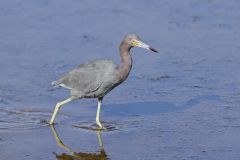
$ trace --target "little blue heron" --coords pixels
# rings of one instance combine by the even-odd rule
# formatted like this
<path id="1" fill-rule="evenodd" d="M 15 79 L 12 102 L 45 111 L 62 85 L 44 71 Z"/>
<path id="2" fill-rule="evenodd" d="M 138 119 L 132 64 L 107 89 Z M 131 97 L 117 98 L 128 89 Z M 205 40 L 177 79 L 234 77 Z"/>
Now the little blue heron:
<path id="1" fill-rule="evenodd" d="M 80 65 L 76 68 L 67 73 L 66 75 L 59 79 L 51 83 L 54 86 L 58 86 L 66 88 L 71 91 L 71 96 L 67 99 L 56 104 L 56 106 L 49 124 L 53 124 L 55 119 L 56 115 L 61 107 L 63 105 L 73 100 L 84 98 L 98 98 L 98 105 L 96 117 L 96 122 L 100 129 L 107 129 L 100 123 L 100 113 L 101 105 L 103 98 L 107 93 L 120 84 L 127 78 L 131 69 L 132 65 L 132 59 L 130 53 L 130 49 L 134 46 L 144 48 L 150 50 L 154 52 L 158 52 L 158 51 L 146 44 L 140 41 L 139 35 L 132 34 L 128 34 L 123 40 L 119 46 L 119 50 L 121 59 L 121 63 L 118 65 L 113 62 L 114 61 L 108 60 L 98 60 L 85 63 Z"/>

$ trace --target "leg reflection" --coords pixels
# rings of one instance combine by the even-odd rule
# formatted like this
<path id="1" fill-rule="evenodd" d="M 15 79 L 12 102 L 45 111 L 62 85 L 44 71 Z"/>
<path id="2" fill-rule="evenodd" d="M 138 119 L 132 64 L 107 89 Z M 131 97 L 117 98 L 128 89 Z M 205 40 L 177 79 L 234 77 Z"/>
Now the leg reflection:
<path id="1" fill-rule="evenodd" d="M 56 141 L 59 147 L 63 148 L 63 149 L 68 151 L 70 154 L 65 153 L 59 154 L 54 153 L 57 159 L 60 160 L 67 160 L 72 159 L 81 160 L 85 159 L 90 160 L 110 160 L 105 152 L 102 141 L 101 135 L 101 131 L 99 130 L 97 131 L 97 135 L 100 149 L 99 152 L 93 153 L 85 152 L 87 153 L 81 152 L 75 152 L 69 147 L 64 144 L 59 137 L 53 125 L 51 125 L 51 129 L 52 131 Z"/>

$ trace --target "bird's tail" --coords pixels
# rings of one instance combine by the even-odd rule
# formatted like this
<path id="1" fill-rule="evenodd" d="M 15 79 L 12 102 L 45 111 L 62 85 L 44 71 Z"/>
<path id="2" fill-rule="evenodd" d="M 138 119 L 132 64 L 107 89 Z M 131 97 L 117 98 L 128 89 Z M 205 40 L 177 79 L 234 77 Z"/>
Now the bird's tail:
<path id="1" fill-rule="evenodd" d="M 54 87 L 56 86 L 56 81 L 54 81 L 50 84 Z"/>
<path id="2" fill-rule="evenodd" d="M 55 81 L 54 81 L 51 83 L 54 88 L 61 86 L 62 82 L 63 84 L 64 78 L 65 77 L 59 79 Z"/>
<path id="3" fill-rule="evenodd" d="M 60 80 L 55 80 L 57 81 L 54 81 L 51 83 L 54 88 L 59 87 L 60 83 L 61 83 Z"/>

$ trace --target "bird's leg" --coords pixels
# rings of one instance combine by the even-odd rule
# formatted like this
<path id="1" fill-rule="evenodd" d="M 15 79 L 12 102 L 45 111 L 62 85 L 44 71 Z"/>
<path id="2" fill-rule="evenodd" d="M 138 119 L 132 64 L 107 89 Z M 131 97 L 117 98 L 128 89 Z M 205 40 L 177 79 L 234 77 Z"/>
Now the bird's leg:
<path id="1" fill-rule="evenodd" d="M 51 121 L 50 119 L 50 124 L 53 124 L 54 122 L 54 120 L 58 112 L 62 105 L 63 105 L 71 101 L 72 99 L 73 98 L 68 98 L 70 99 L 67 99 L 61 102 L 57 103 L 53 113 L 52 116 Z"/>
<path id="2" fill-rule="evenodd" d="M 101 124 L 100 119 L 100 115 L 101 105 L 103 97 L 99 97 L 101 98 L 98 98 L 98 105 L 96 117 L 96 121 L 97 125 L 101 128 L 100 129 L 108 130 Z"/>

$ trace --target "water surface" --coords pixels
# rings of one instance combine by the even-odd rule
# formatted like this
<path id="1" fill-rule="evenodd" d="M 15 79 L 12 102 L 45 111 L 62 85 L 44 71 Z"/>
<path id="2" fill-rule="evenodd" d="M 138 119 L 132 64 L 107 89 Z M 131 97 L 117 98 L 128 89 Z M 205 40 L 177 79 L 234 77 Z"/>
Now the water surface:
<path id="1" fill-rule="evenodd" d="M 239 152 L 240 112 L 240 76 L 239 72 L 240 14 L 238 1 L 211 0 L 195 1 L 190 0 L 174 1 L 161 0 L 145 1 L 110 1 L 105 3 L 101 1 L 81 1 L 45 0 L 37 2 L 32 0 L 24 1 L 0 1 L 0 83 L 0 156 L 4 159 L 78 159 L 82 158 L 103 159 L 152 159 L 191 159 L 209 159 L 213 160 L 226 159 L 237 160 L 240 156 Z M 119 63 L 118 47 L 123 36 L 130 32 L 140 35 L 143 41 L 150 44 L 161 52 L 156 54 L 137 48 L 132 49 L 133 66 L 129 79 L 105 97 L 103 102 L 102 117 L 103 123 L 110 131 L 97 132 L 95 124 L 96 100 L 85 99 L 68 104 L 62 108 L 56 120 L 57 124 L 53 130 L 47 123 L 56 103 L 68 97 L 68 91 L 61 89 L 54 89 L 50 86 L 51 82 L 69 70 L 86 61 L 102 58 L 110 58 Z"/>

